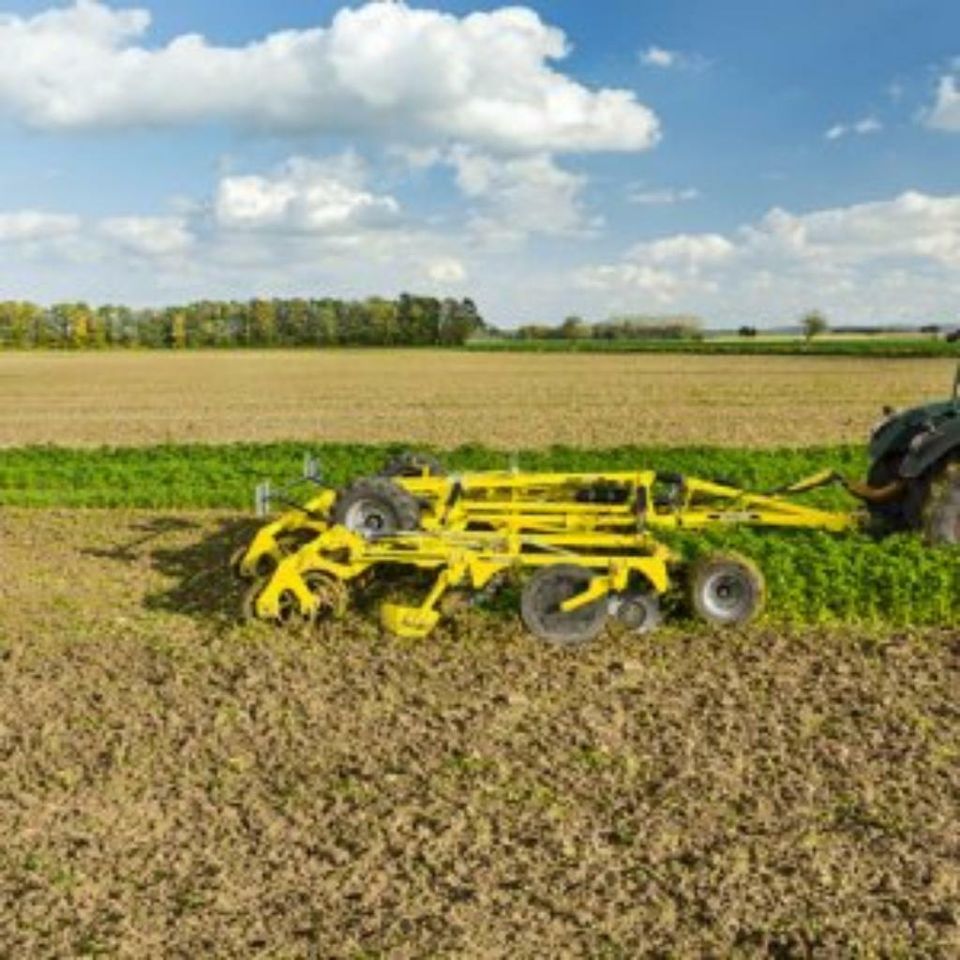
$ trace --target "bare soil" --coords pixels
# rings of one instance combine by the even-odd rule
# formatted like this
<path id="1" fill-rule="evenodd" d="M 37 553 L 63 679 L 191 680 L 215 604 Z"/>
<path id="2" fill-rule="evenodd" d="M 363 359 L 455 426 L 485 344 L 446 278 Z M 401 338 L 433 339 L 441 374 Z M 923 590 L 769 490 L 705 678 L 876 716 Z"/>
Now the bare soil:
<path id="1" fill-rule="evenodd" d="M 472 354 L 446 351 L 332 351 L 81 353 L 0 353 L 0 447 L 40 443 L 69 445 L 145 445 L 165 442 L 278 440 L 427 443 L 446 447 L 475 442 L 506 449 L 542 447 L 555 443 L 585 446 L 700 443 L 735 446 L 792 446 L 863 441 L 885 405 L 908 406 L 947 395 L 953 368 L 950 360 L 875 360 L 822 357 L 712 357 L 708 356 Z"/>
<path id="2" fill-rule="evenodd" d="M 512 620 L 461 614 L 428 642 L 404 643 L 381 636 L 372 620 L 360 615 L 311 635 L 233 624 L 237 590 L 224 573 L 225 559 L 248 525 L 234 516 L 12 510 L 0 514 L 0 957 L 319 957 L 958 956 L 960 940 L 960 640 L 942 631 L 869 637 L 856 631 L 724 634 L 668 631 L 651 638 L 608 637 L 577 653 L 549 650 L 524 634 Z"/>

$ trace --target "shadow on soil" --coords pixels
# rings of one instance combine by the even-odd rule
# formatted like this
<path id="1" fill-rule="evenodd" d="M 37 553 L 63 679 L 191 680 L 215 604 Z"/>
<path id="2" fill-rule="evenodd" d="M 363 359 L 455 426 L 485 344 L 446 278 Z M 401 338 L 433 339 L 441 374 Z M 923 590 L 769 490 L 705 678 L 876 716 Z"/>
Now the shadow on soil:
<path id="1" fill-rule="evenodd" d="M 185 615 L 207 623 L 216 622 L 226 625 L 238 622 L 242 599 L 246 586 L 232 575 L 229 566 L 230 556 L 242 545 L 248 544 L 261 523 L 251 518 L 227 518 L 202 523 L 180 517 L 158 517 L 130 525 L 130 540 L 109 549 L 92 549 L 85 551 L 89 555 L 132 565 L 147 565 L 154 571 L 172 582 L 166 588 L 147 593 L 143 601 L 146 608 Z"/>

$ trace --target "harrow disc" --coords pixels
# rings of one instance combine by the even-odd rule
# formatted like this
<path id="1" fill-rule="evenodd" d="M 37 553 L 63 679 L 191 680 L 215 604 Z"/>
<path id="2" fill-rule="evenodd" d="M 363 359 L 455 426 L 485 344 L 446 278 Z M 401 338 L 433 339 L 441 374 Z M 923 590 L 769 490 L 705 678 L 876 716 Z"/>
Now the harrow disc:
<path id="1" fill-rule="evenodd" d="M 278 603 L 278 612 L 276 616 L 271 618 L 261 617 L 257 611 L 257 602 L 263 591 L 269 583 L 269 578 L 262 577 L 255 580 L 244 595 L 242 603 L 242 619 L 246 622 L 260 621 L 270 622 L 279 627 L 288 628 L 308 622 L 300 613 L 300 606 L 295 594 L 288 590 L 281 593 Z"/>
<path id="2" fill-rule="evenodd" d="M 317 605 L 311 620 L 315 624 L 342 617 L 346 609 L 348 601 L 347 590 L 343 582 L 325 573 L 318 571 L 308 571 L 303 577 L 304 582 L 317 601 Z"/>

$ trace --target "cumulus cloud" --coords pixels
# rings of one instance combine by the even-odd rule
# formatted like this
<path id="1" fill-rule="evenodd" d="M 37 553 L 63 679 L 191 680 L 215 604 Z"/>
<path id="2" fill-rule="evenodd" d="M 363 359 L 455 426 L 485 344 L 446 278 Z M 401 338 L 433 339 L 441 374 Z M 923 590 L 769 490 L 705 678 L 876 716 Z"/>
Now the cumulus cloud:
<path id="1" fill-rule="evenodd" d="M 865 135 L 880 132 L 883 128 L 883 124 L 874 117 L 866 117 L 851 123 L 838 123 L 828 128 L 824 135 L 827 140 L 836 140 L 849 135 Z"/>
<path id="2" fill-rule="evenodd" d="M 936 100 L 933 106 L 925 115 L 925 122 L 929 127 L 947 132 L 960 132 L 960 89 L 956 76 L 946 75 L 941 78 L 938 85 Z"/>
<path id="3" fill-rule="evenodd" d="M 427 266 L 427 274 L 430 280 L 441 285 L 453 285 L 461 283 L 467 279 L 467 271 L 464 265 L 460 260 L 450 257 L 444 257 L 430 262 Z"/>
<path id="4" fill-rule="evenodd" d="M 0 112 L 35 127 L 59 131 L 223 121 L 277 133 L 355 134 L 409 142 L 462 142 L 500 151 L 541 151 L 644 150 L 657 143 L 658 119 L 631 91 L 611 88 L 589 89 L 554 67 L 570 53 L 564 32 L 543 22 L 533 9 L 514 6 L 460 16 L 378 0 L 338 11 L 328 26 L 277 32 L 242 46 L 218 46 L 197 34 L 184 34 L 158 46 L 147 41 L 152 17 L 146 9 L 114 9 L 96 0 L 76 0 L 73 6 L 50 9 L 31 17 L 8 14 L 0 17 Z"/>
<path id="5" fill-rule="evenodd" d="M 551 156 L 543 154 L 506 159 L 498 158 L 461 147 L 451 151 L 449 162 L 454 166 L 456 183 L 463 195 L 477 205 L 469 223 L 475 233 L 490 243 L 516 242 L 531 234 L 573 236 L 586 234 L 598 224 L 586 214 L 582 198 L 586 177 L 561 168 Z"/>
<path id="6" fill-rule="evenodd" d="M 61 238 L 75 234 L 80 230 L 81 218 L 71 215 L 57 214 L 31 210 L 0 213 L 0 243 L 43 241 Z"/>
<path id="7" fill-rule="evenodd" d="M 578 275 L 579 285 L 591 289 L 630 289 L 649 294 L 662 303 L 670 302 L 683 291 L 685 286 L 700 279 L 704 269 L 723 263 L 735 254 L 735 245 L 726 238 L 717 234 L 681 234 L 650 242 L 638 243 L 628 250 L 621 263 L 601 265 L 584 269 Z"/>
<path id="8" fill-rule="evenodd" d="M 589 266 L 577 273 L 576 282 L 582 289 L 605 292 L 618 304 L 640 295 L 719 318 L 760 310 L 766 313 L 810 304 L 812 298 L 825 308 L 835 307 L 852 320 L 903 315 L 916 319 L 929 315 L 932 309 L 955 310 L 954 302 L 960 293 L 960 195 L 934 196 L 910 190 L 892 199 L 797 214 L 778 208 L 732 234 L 677 235 L 634 245 L 618 262 Z"/>
<path id="9" fill-rule="evenodd" d="M 322 161 L 299 157 L 291 158 L 271 175 L 235 175 L 222 178 L 218 187 L 214 206 L 217 223 L 227 229 L 323 234 L 344 233 L 361 229 L 389 226 L 400 213 L 399 203 L 391 196 L 372 193 L 363 186 L 367 174 L 362 164 L 352 153 Z"/>
<path id="10" fill-rule="evenodd" d="M 103 219 L 98 226 L 99 235 L 116 243 L 127 252 L 148 257 L 166 257 L 184 254 L 191 248 L 195 239 L 186 221 L 180 217 L 160 217 L 128 216 Z"/>

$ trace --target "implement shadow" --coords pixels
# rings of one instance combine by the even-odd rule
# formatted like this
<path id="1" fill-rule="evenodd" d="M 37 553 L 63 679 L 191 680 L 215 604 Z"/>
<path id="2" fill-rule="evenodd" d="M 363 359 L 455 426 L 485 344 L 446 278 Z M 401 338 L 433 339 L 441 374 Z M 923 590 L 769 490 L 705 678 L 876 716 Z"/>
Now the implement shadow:
<path id="1" fill-rule="evenodd" d="M 164 578 L 165 585 L 155 589 L 152 582 L 143 600 L 145 609 L 176 613 L 208 624 L 217 623 L 225 627 L 237 623 L 245 586 L 232 575 L 229 563 L 231 555 L 241 546 L 248 544 L 261 523 L 254 518 L 232 517 L 198 520 L 175 516 L 160 516 L 131 524 L 129 539 L 109 548 L 88 548 L 84 554 L 136 567 L 145 567 Z"/>
<path id="2" fill-rule="evenodd" d="M 243 595 L 248 586 L 232 575 L 229 559 L 239 547 L 247 545 L 263 522 L 250 518 L 221 518 L 214 525 L 204 524 L 201 537 L 180 545 L 157 547 L 149 553 L 151 568 L 174 582 L 167 588 L 147 595 L 144 602 L 145 608 L 181 614 L 205 622 L 217 622 L 224 626 L 234 624 L 238 621 Z"/>

